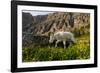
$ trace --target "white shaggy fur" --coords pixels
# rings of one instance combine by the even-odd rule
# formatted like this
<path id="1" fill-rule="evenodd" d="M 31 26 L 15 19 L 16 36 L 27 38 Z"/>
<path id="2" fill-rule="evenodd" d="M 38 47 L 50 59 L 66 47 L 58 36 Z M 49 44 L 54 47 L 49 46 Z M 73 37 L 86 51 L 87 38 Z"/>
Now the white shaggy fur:
<path id="1" fill-rule="evenodd" d="M 75 43 L 75 40 L 73 34 L 70 32 L 57 32 L 55 33 L 50 35 L 50 38 L 49 43 L 53 43 L 55 39 L 56 41 L 55 47 L 57 47 L 57 45 L 59 42 L 63 42 L 64 48 L 66 48 L 66 41 L 72 42 Z"/>

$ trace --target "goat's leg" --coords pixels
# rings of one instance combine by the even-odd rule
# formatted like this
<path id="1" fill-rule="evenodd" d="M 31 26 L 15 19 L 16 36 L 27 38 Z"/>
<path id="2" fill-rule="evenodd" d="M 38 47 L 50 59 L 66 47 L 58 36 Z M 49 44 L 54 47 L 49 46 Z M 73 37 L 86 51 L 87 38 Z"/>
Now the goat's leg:
<path id="1" fill-rule="evenodd" d="M 57 40 L 55 46 L 56 48 L 57 46 L 57 45 L 60 41 L 61 40 Z"/>
<path id="2" fill-rule="evenodd" d="M 64 49 L 66 48 L 66 41 L 63 41 Z"/>

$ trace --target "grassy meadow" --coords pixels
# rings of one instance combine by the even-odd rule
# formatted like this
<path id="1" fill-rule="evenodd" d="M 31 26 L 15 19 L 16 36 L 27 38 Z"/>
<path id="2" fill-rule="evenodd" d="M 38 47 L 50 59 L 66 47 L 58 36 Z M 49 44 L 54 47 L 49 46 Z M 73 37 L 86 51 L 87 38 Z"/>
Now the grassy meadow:
<path id="1" fill-rule="evenodd" d="M 65 49 L 62 47 L 55 48 L 54 46 L 40 47 L 33 47 L 35 48 L 29 47 L 24 47 L 22 50 L 23 54 L 22 52 L 23 56 L 22 61 L 25 62 L 40 61 L 49 61 L 64 60 L 78 60 L 89 59 L 90 57 L 90 38 L 89 34 L 87 34 L 77 37 L 76 38 L 76 44 L 72 44 L 70 45 Z"/>

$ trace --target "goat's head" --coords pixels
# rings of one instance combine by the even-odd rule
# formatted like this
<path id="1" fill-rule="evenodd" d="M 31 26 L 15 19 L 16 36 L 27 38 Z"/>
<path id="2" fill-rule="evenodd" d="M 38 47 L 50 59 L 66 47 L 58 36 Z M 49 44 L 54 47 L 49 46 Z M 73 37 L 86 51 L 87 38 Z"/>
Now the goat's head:
<path id="1" fill-rule="evenodd" d="M 50 32 L 50 36 L 49 43 L 53 43 L 55 39 L 54 38 L 54 33 L 52 32 Z"/>

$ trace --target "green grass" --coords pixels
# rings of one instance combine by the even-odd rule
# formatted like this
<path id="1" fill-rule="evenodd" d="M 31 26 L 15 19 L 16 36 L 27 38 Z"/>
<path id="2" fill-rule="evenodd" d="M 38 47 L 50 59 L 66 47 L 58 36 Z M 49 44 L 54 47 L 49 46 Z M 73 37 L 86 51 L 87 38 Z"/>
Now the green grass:
<path id="1" fill-rule="evenodd" d="M 90 57 L 90 38 L 89 37 L 91 36 L 87 35 L 83 35 L 85 36 L 76 37 L 76 44 L 72 44 L 65 49 L 63 47 L 59 47 L 55 48 L 54 46 L 50 47 L 52 46 L 43 47 L 39 48 L 39 47 L 34 48 L 24 47 L 22 50 L 22 57 L 23 55 L 22 60 L 23 62 L 27 62 L 38 61 L 49 61 L 64 60 L 75 60 L 79 59 L 77 60 L 89 59 Z"/>

